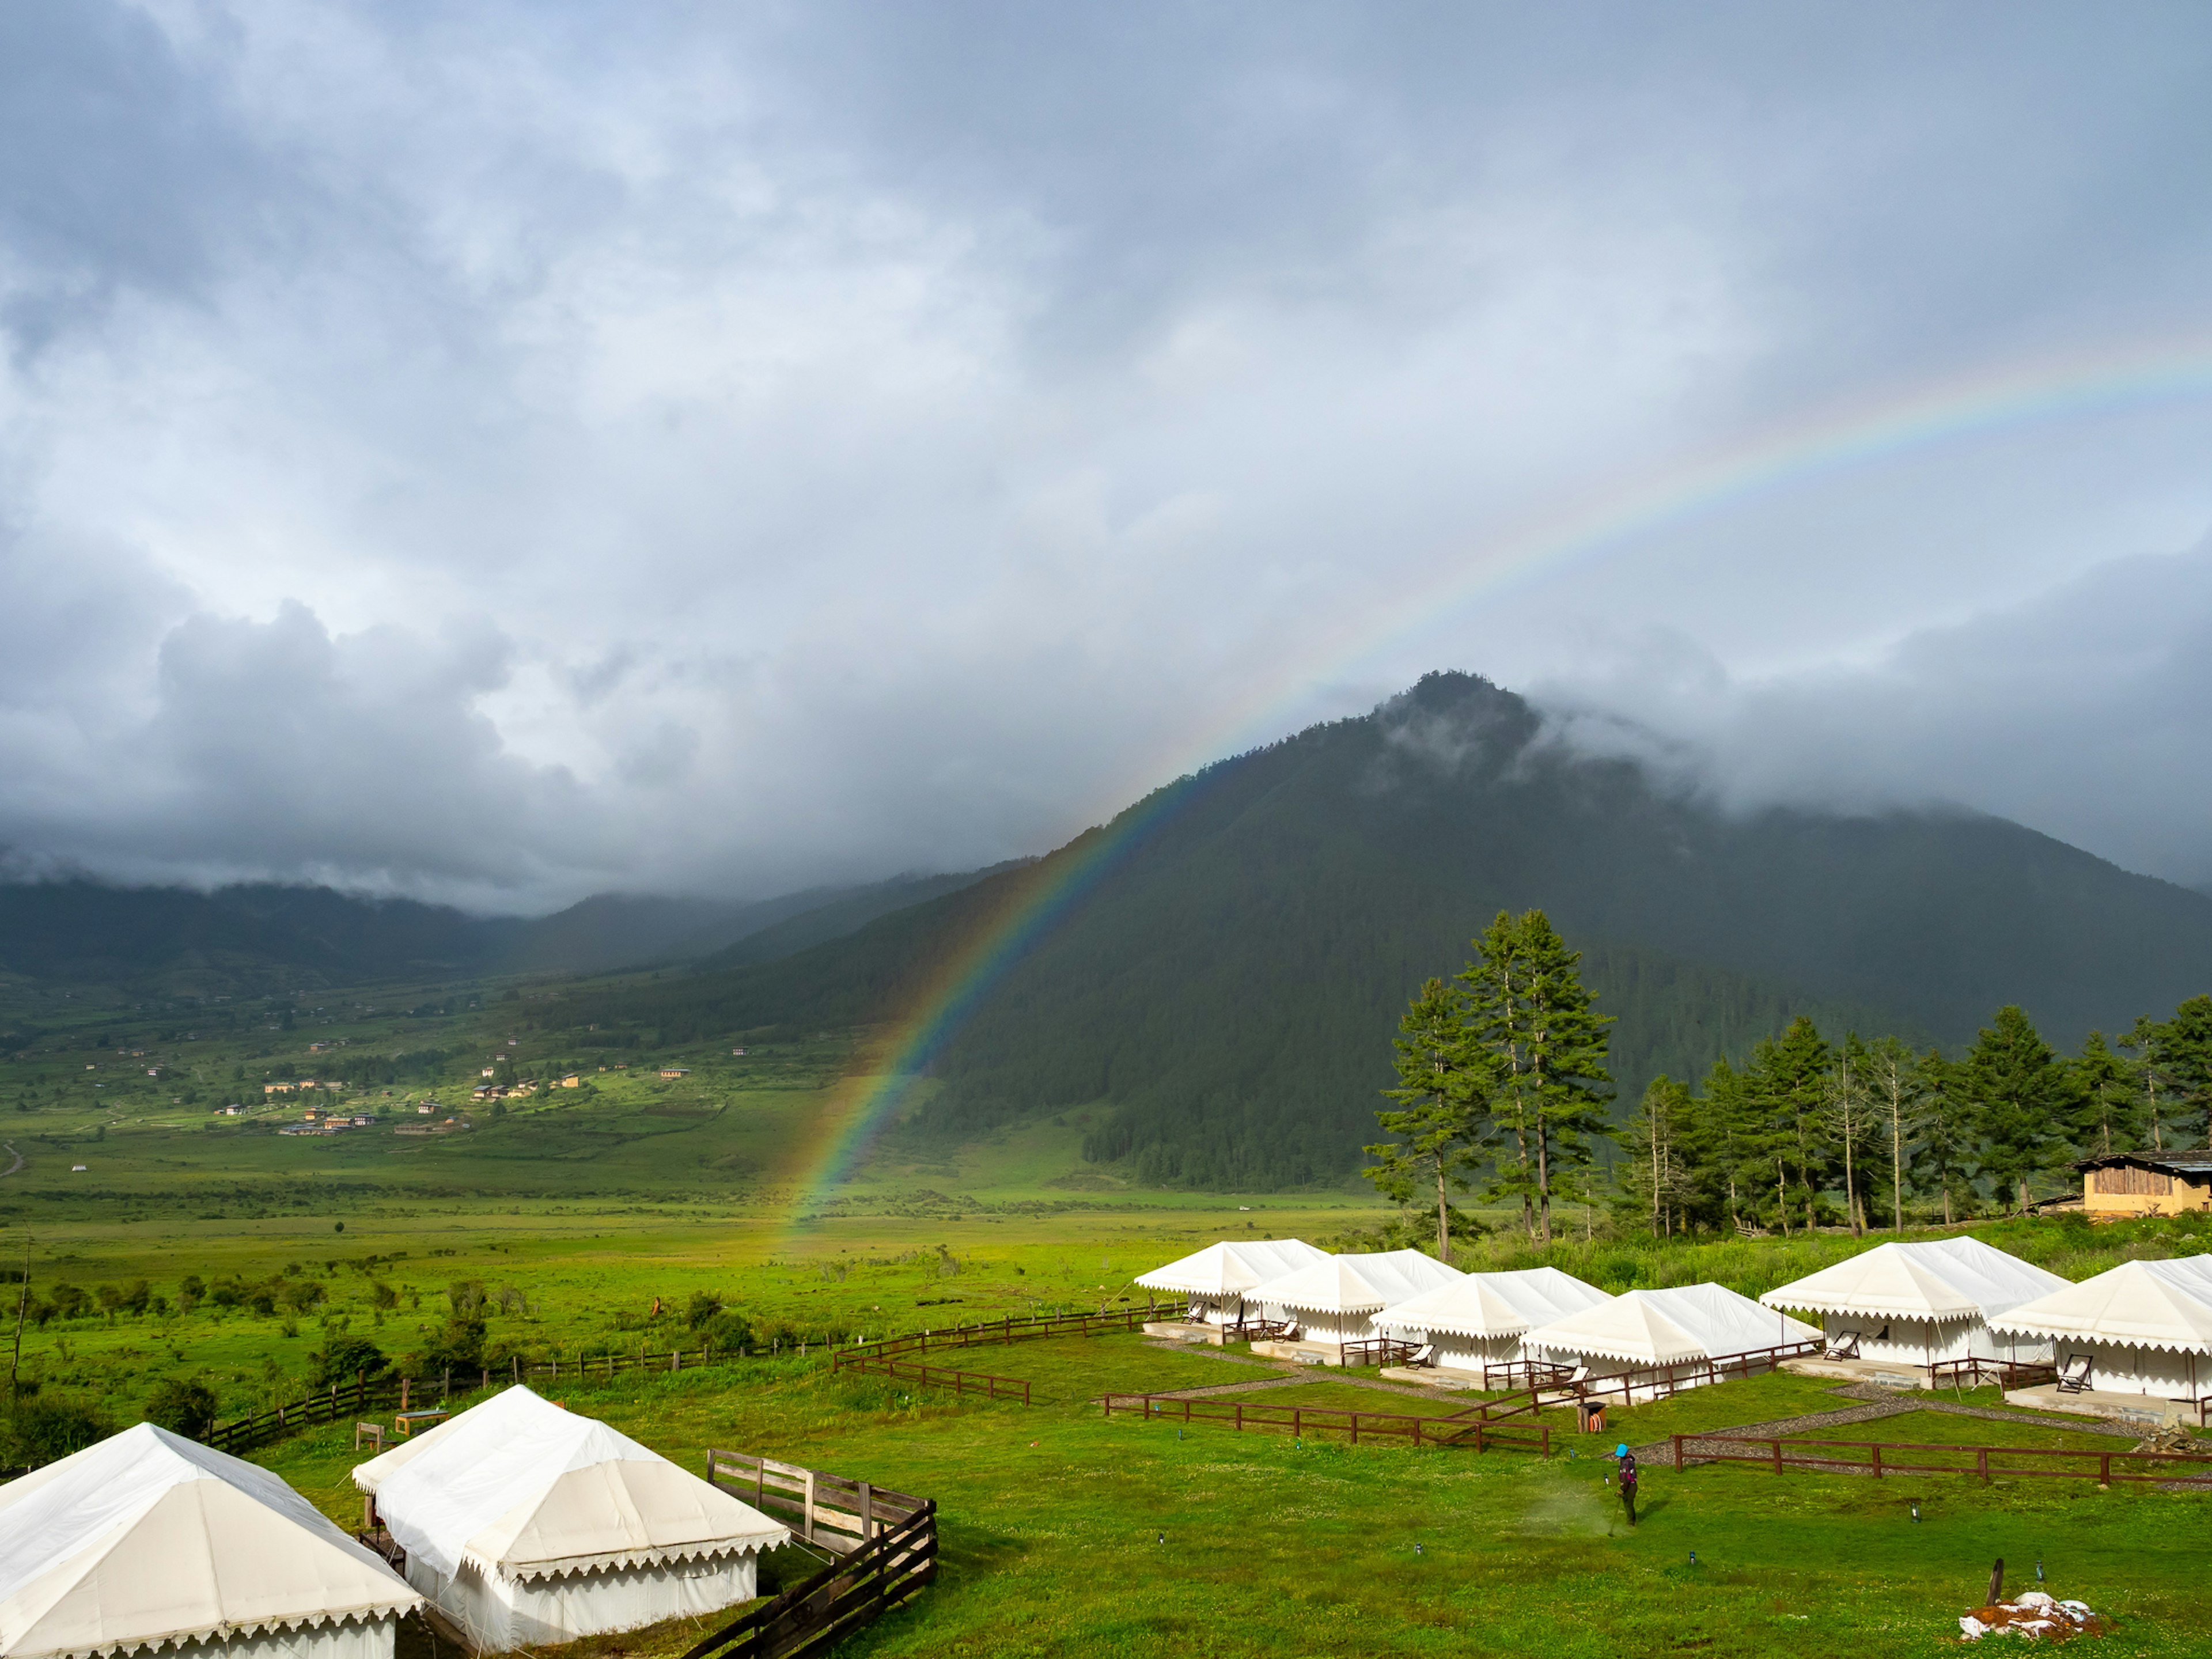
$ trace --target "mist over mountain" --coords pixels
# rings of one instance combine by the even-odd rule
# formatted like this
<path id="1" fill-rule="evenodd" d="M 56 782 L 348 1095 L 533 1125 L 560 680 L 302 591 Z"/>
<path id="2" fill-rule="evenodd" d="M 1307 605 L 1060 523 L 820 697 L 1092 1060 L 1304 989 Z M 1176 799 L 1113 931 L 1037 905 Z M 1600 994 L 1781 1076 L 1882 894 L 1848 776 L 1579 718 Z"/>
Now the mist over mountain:
<path id="1" fill-rule="evenodd" d="M 2212 899 L 2115 866 L 2015 823 L 1967 811 L 1729 811 L 1625 760 L 1593 757 L 1547 738 L 1546 723 L 1525 700 L 1471 675 L 1436 674 L 1364 717 L 1318 726 L 1182 781 L 1035 866 L 1004 873 L 768 965 L 726 969 L 593 1003 L 593 1017 L 653 1022 L 672 1036 L 784 1023 L 854 1024 L 910 1011 L 966 940 L 1003 922 L 1106 837 L 1127 839 L 1093 890 L 995 985 L 933 1061 L 941 1085 L 908 1129 L 965 1136 L 1040 1110 L 1087 1112 L 1090 1153 L 1157 1179 L 1249 1188 L 1322 1178 L 1355 1167 L 1389 1065 L 1397 1014 L 1421 980 L 1462 966 L 1470 937 L 1499 910 L 1542 907 L 1579 948 L 1614 1027 L 1615 1078 L 1632 1097 L 1656 1070 L 1691 1076 L 1804 1011 L 1827 1024 L 1960 1045 L 2004 1002 L 2019 1002 L 2057 1042 L 2126 1024 L 2212 986 Z"/>

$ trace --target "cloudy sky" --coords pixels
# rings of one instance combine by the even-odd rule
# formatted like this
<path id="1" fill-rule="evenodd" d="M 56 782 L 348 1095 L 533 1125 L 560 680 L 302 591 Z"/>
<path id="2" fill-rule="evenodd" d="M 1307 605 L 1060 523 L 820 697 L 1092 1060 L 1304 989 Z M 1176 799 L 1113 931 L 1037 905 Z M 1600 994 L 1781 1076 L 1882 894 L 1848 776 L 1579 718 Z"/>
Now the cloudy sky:
<path id="1" fill-rule="evenodd" d="M 512 910 L 611 888 L 750 894 L 1039 851 L 1192 765 L 1376 702 L 1431 667 L 1472 668 L 1540 697 L 1577 742 L 1661 755 L 1731 801 L 1960 802 L 2008 814 L 2146 872 L 2212 881 L 2212 20 L 2199 5 L 1395 5 L 285 4 L 28 0 L 0 9 L 0 839 L 15 872 L 77 866 L 129 879 L 318 878 Z"/>

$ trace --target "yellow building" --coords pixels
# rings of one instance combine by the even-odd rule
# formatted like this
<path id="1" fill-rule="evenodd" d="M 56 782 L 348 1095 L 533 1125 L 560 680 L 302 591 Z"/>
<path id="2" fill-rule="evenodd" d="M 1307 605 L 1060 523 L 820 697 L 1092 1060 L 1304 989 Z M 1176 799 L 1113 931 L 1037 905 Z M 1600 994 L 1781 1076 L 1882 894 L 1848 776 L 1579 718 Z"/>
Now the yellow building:
<path id="1" fill-rule="evenodd" d="M 2212 1151 L 2169 1152 L 2141 1152 L 2086 1160 L 2076 1165 L 2084 1176 L 2083 1205 L 2088 1214 L 2125 1215 L 2167 1214 L 2212 1209 Z"/>

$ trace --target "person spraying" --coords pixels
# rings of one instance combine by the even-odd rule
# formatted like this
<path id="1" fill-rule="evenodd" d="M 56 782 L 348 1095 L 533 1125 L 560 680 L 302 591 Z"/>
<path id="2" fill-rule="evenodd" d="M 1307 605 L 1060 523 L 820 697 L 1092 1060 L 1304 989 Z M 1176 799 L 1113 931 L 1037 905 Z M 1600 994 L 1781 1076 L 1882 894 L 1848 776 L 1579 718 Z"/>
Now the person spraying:
<path id="1" fill-rule="evenodd" d="M 1637 1460 L 1628 1446 L 1624 1443 L 1617 1444 L 1614 1455 L 1617 1461 L 1617 1484 L 1628 1522 L 1632 1528 L 1637 1523 L 1636 1508 L 1638 1474 Z"/>

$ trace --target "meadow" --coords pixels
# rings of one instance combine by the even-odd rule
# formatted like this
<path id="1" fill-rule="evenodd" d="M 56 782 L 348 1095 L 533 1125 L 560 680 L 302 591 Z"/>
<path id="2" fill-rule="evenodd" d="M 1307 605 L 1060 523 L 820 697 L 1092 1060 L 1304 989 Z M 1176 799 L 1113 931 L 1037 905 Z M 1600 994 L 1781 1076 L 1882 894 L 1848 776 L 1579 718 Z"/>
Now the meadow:
<path id="1" fill-rule="evenodd" d="M 182 1042 L 177 1024 L 125 1030 L 112 1008 L 42 1036 L 0 1070 L 0 1142 L 24 1158 L 0 1182 L 0 1271 L 30 1273 L 18 1364 L 24 1382 L 120 1427 L 167 1379 L 206 1382 L 226 1418 L 299 1395 L 334 1341 L 364 1339 L 395 1364 L 418 1360 L 475 1320 L 486 1363 L 696 1341 L 702 1299 L 738 1314 L 754 1355 L 699 1370 L 562 1387 L 562 1396 L 696 1469 L 710 1447 L 764 1453 L 938 1498 L 944 1507 L 944 1576 L 917 1603 L 853 1643 L 853 1653 L 1928 1653 L 1948 1647 L 1996 1557 L 2121 1618 L 2112 1654 L 2197 1653 L 2204 1496 L 2060 1481 L 1856 1478 L 1711 1467 L 1647 1474 L 1644 1524 L 1627 1529 L 1601 1479 L 1602 1449 L 1844 1405 L 1817 1379 L 1763 1376 L 1620 1412 L 1598 1441 L 1550 1413 L 1555 1454 L 1422 1450 L 1102 1416 L 1099 1394 L 1273 1383 L 1283 1374 L 1249 1356 L 1110 1336 L 970 1350 L 957 1364 L 1031 1381 L 1034 1405 L 990 1404 L 827 1370 L 821 1344 L 1018 1314 L 1141 1303 L 1133 1274 L 1220 1237 L 1297 1237 L 1357 1248 L 1399 1220 L 1361 1189 L 1244 1195 L 1134 1189 L 1080 1160 L 1081 1113 L 1028 1122 L 957 1148 L 889 1137 L 845 1179 L 824 1181 L 819 1158 L 867 1061 L 866 1033 L 595 1052 L 489 994 L 454 1014 L 356 1014 Z M 1864 1247 L 1844 1235 L 1686 1243 L 1613 1234 L 1597 1217 L 1540 1253 L 1498 1215 L 1454 1252 L 1465 1268 L 1553 1263 L 1613 1290 L 1715 1279 L 1751 1293 Z M 279 1135 L 305 1108 L 254 1092 L 266 1075 L 367 1048 L 443 1054 L 437 1074 L 347 1090 L 378 1121 L 337 1135 Z M 2077 1278 L 2124 1258 L 2202 1249 L 2187 1219 L 2101 1226 L 2057 1219 L 1984 1223 L 1977 1235 Z M 258 1454 L 342 1520 L 357 1520 L 349 1437 L 331 1430 Z M 2090 1445 L 2086 1433 L 1920 1413 L 1838 1437 L 1986 1444 Z M 1396 1412 L 1459 1410 L 1333 1375 L 1253 1391 L 1250 1399 Z M 579 1088 L 462 1106 L 495 1054 L 520 1076 L 576 1066 Z M 610 1655 L 674 1656 L 698 1632 L 671 1627 L 580 1646 Z M 428 1097 L 471 1128 L 404 1137 Z M 61 1285 L 85 1292 L 83 1312 L 54 1310 Z"/>

